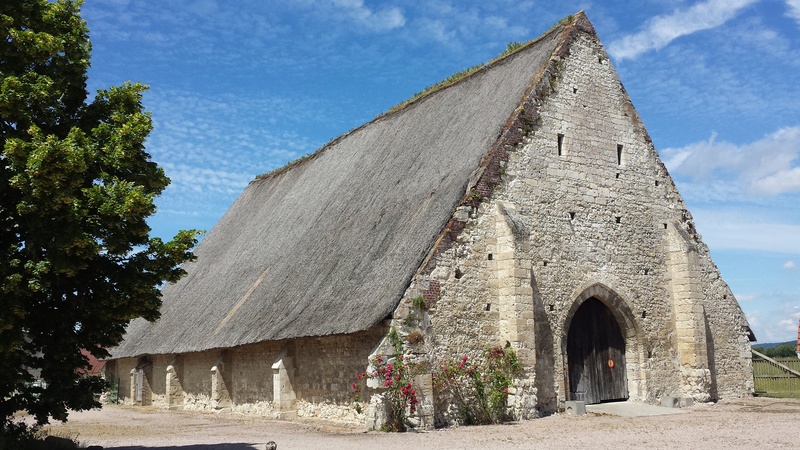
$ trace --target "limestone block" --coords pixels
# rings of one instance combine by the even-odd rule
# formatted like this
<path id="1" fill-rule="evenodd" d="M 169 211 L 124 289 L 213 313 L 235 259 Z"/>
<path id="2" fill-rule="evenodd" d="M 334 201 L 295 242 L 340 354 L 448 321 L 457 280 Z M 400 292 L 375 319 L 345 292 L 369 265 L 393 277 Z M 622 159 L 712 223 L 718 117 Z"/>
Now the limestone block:
<path id="1" fill-rule="evenodd" d="M 296 396 L 292 385 L 290 372 L 293 366 L 293 358 L 284 356 L 272 365 L 273 375 L 273 404 L 276 410 L 277 418 L 287 418 L 296 413 L 295 405 L 296 401 Z"/>
<path id="2" fill-rule="evenodd" d="M 666 395 L 661 397 L 660 402 L 661 406 L 671 408 L 676 408 L 680 407 L 681 398 L 676 396 Z"/>
<path id="3" fill-rule="evenodd" d="M 586 405 L 584 401 L 565 401 L 565 411 L 567 415 L 578 415 L 578 416 L 586 414 Z"/>

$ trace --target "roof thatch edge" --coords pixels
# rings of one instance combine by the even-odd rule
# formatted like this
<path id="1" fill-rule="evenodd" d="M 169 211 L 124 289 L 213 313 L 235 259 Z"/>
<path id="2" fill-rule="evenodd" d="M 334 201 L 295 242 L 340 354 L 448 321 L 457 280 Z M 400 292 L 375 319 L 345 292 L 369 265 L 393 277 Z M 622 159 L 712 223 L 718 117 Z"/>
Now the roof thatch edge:
<path id="1" fill-rule="evenodd" d="M 503 165 L 508 161 L 509 151 L 521 143 L 523 139 L 539 122 L 539 107 L 546 97 L 554 88 L 563 65 L 562 59 L 569 54 L 569 49 L 577 34 L 582 32 L 596 38 L 596 32 L 582 9 L 574 16 L 569 16 L 568 20 L 562 21 L 540 37 L 522 46 L 508 56 L 520 51 L 551 33 L 565 22 L 566 26 L 561 30 L 563 34 L 559 44 L 553 52 L 549 62 L 532 80 L 531 84 L 521 99 L 519 105 L 505 123 L 496 140 L 480 164 L 480 174 L 467 188 L 458 207 L 468 206 L 476 207 L 485 199 L 491 196 L 495 188 L 501 181 L 503 174 Z M 419 267 L 417 274 L 430 274 L 435 267 L 435 256 L 449 249 L 466 226 L 466 222 L 459 219 L 454 214 Z"/>
<path id="2" fill-rule="evenodd" d="M 572 29 L 572 25 L 579 22 L 580 17 L 590 27 L 593 35 L 594 30 L 586 18 L 583 9 L 577 13 L 560 20 L 549 29 L 536 38 L 526 42 L 512 51 L 496 57 L 485 64 L 476 66 L 475 70 L 467 70 L 462 76 L 450 81 L 437 83 L 433 87 L 398 104 L 371 120 L 336 137 L 315 151 L 290 162 L 283 166 L 274 170 L 257 176 L 252 182 L 276 177 L 290 169 L 313 160 L 326 150 L 352 134 L 371 124 L 379 121 L 394 114 L 399 113 L 411 106 L 425 100 L 436 93 L 465 81 L 481 71 L 492 67 L 537 43 L 546 38 L 561 28 Z"/>

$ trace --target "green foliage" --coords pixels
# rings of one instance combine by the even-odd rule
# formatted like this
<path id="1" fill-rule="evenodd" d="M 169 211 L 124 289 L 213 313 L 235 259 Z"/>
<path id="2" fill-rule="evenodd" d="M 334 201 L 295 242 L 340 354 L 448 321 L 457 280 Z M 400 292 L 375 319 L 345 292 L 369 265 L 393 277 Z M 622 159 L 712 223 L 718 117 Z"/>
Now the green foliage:
<path id="1" fill-rule="evenodd" d="M 81 448 L 83 447 L 76 438 L 51 435 L 47 432 L 36 427 L 32 427 L 19 423 L 9 425 L 0 436 L 0 450 L 69 450 Z"/>
<path id="2" fill-rule="evenodd" d="M 523 46 L 524 44 L 525 43 L 515 42 L 516 41 L 508 43 L 506 47 L 506 48 L 498 57 L 502 57 L 512 53 Z"/>
<path id="3" fill-rule="evenodd" d="M 95 397 L 107 387 L 101 378 L 81 376 L 76 369 L 88 368 L 88 361 L 79 351 L 83 347 L 99 358 L 108 357 L 107 349 L 120 343 L 127 323 L 139 316 L 151 321 L 159 317 L 161 284 L 178 280 L 185 273 L 178 265 L 193 258 L 191 250 L 197 241 L 197 231 L 182 231 L 169 242 L 150 237 L 146 219 L 156 211 L 153 201 L 170 182 L 145 150 L 144 143 L 153 126 L 141 103 L 144 84 L 130 83 L 97 92 L 95 99 L 87 104 L 86 80 L 91 48 L 86 24 L 80 17 L 81 1 L 16 0 L 4 1 L 0 16 L 0 217 L 0 291 L 3 307 L 0 317 L 0 358 L 4 362 L 0 377 L 0 430 L 4 433 L 13 429 L 12 416 L 16 411 L 28 410 L 41 425 L 51 419 L 66 420 L 67 411 L 99 407 Z"/>
<path id="4" fill-rule="evenodd" d="M 425 310 L 427 309 L 427 305 L 423 296 L 419 295 L 421 296 L 414 297 L 412 300 L 412 306 L 420 310 Z"/>
<path id="5" fill-rule="evenodd" d="M 499 423 L 507 419 L 506 409 L 509 389 L 512 385 L 512 378 L 522 372 L 522 368 L 513 349 L 509 348 L 494 348 L 486 350 L 483 364 L 468 365 L 468 356 L 464 355 L 459 361 L 443 361 L 433 375 L 433 386 L 440 398 L 445 398 L 456 406 L 459 418 L 463 424 L 468 425 Z"/>
<path id="6" fill-rule="evenodd" d="M 771 358 L 796 357 L 797 355 L 796 345 L 793 343 L 784 343 L 778 346 L 767 348 L 763 348 L 758 346 L 754 346 L 753 349 Z"/>

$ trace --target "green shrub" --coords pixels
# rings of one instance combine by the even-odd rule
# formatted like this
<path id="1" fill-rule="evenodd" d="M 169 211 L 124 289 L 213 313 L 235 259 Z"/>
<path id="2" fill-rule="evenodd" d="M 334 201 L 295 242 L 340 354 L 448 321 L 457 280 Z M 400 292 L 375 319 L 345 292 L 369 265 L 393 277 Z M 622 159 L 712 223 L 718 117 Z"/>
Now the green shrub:
<path id="1" fill-rule="evenodd" d="M 4 425 L 0 434 L 0 450 L 70 450 L 77 449 L 82 447 L 75 438 L 52 435 L 37 426 L 29 426 L 24 423 L 10 421 Z"/>
<path id="2" fill-rule="evenodd" d="M 796 346 L 794 343 L 783 343 L 781 345 L 764 349 L 764 348 L 756 346 L 753 349 L 771 358 L 793 357 L 797 357 Z"/>
<path id="3" fill-rule="evenodd" d="M 468 365 L 468 356 L 464 355 L 459 361 L 443 361 L 433 375 L 433 386 L 439 396 L 446 399 L 457 408 L 459 418 L 464 425 L 472 425 L 498 423 L 508 419 L 506 411 L 509 388 L 512 386 L 512 377 L 521 373 L 522 368 L 513 349 L 509 348 L 493 348 L 485 351 L 483 364 Z"/>

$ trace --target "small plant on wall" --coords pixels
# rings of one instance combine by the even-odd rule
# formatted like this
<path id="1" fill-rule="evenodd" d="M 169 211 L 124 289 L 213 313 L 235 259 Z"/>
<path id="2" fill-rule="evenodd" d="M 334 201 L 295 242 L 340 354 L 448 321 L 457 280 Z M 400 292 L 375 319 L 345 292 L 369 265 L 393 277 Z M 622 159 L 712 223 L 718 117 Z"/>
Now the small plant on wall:
<path id="1" fill-rule="evenodd" d="M 506 411 L 509 389 L 512 385 L 512 378 L 522 372 L 522 368 L 513 349 L 496 347 L 486 350 L 483 363 L 470 364 L 466 355 L 457 360 L 447 360 L 441 363 L 433 375 L 433 387 L 439 397 L 447 400 L 457 408 L 458 417 L 463 424 L 470 425 L 498 423 L 508 419 Z"/>
<path id="2" fill-rule="evenodd" d="M 360 392 L 364 382 L 369 379 L 374 380 L 382 392 L 387 416 L 382 431 L 402 432 L 409 428 L 408 418 L 415 413 L 419 401 L 416 390 L 412 384 L 413 377 L 421 370 L 418 364 L 408 361 L 404 354 L 405 349 L 401 339 L 396 330 L 392 329 L 388 336 L 396 355 L 390 358 L 378 356 L 370 360 L 371 364 L 371 370 L 357 375 L 358 382 L 352 384 L 355 402 L 361 402 Z M 361 404 L 357 403 L 357 410 Z"/>
<path id="3" fill-rule="evenodd" d="M 428 310 L 427 305 L 423 296 L 421 294 L 420 296 L 414 297 L 412 300 L 412 306 L 422 311 L 423 310 Z"/>

